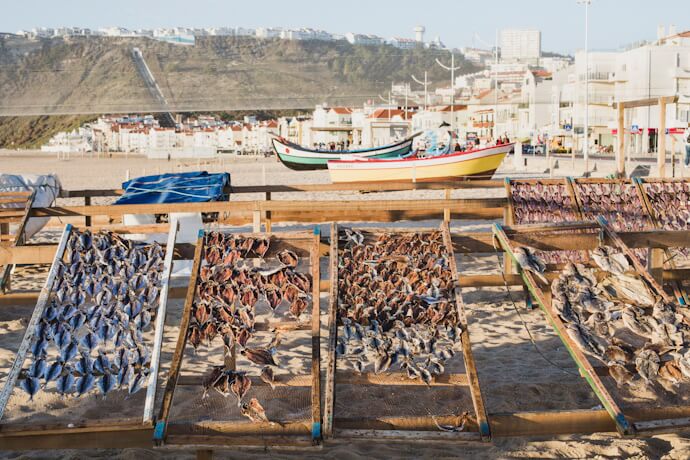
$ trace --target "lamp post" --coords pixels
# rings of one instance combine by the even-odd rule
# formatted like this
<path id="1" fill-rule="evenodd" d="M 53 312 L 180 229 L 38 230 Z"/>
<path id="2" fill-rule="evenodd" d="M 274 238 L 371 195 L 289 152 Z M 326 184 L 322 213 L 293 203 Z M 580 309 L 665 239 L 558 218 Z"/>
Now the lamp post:
<path id="1" fill-rule="evenodd" d="M 428 105 L 428 86 L 433 82 L 429 81 L 428 82 L 427 76 L 428 72 L 426 70 L 424 73 L 424 79 L 422 82 L 413 75 L 411 75 L 411 78 L 417 83 L 424 86 L 424 109 L 426 112 Z"/>
<path id="2" fill-rule="evenodd" d="M 454 54 L 451 50 L 451 65 L 447 66 L 442 63 L 436 58 L 436 63 L 445 69 L 451 71 L 451 121 L 451 136 L 454 136 L 454 94 L 455 80 L 454 76 L 456 70 L 460 70 L 461 66 L 456 67 L 454 61 Z"/>
<path id="3" fill-rule="evenodd" d="M 589 6 L 593 0 L 577 0 L 577 3 L 585 6 L 585 47 L 584 51 L 585 61 L 585 95 L 584 132 L 584 137 L 583 154 L 585 165 L 585 173 L 589 172 L 589 141 L 588 137 L 589 131 L 589 72 L 588 49 L 588 40 Z"/>

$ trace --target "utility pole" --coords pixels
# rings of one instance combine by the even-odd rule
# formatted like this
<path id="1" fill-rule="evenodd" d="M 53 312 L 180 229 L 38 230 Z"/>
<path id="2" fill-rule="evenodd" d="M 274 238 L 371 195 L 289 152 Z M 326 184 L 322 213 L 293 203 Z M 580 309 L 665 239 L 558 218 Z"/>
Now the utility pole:
<path id="1" fill-rule="evenodd" d="M 428 85 L 429 85 L 434 82 L 428 81 L 427 76 L 428 72 L 426 70 L 424 73 L 424 80 L 422 81 L 418 80 L 414 75 L 411 75 L 411 78 L 417 83 L 423 86 L 424 88 L 424 110 L 426 111 L 428 107 Z"/>
<path id="2" fill-rule="evenodd" d="M 585 165 L 585 175 L 589 170 L 589 91 L 589 71 L 588 48 L 588 30 L 589 6 L 593 0 L 578 0 L 578 4 L 584 4 L 585 8 L 585 48 L 584 52 L 585 60 L 585 95 L 584 130 L 584 137 L 583 154 Z"/>
<path id="3" fill-rule="evenodd" d="M 454 60 L 454 54 L 451 50 L 451 65 L 447 66 L 442 63 L 436 58 L 436 63 L 443 68 L 451 72 L 451 121 L 450 125 L 451 131 L 451 136 L 455 135 L 454 130 L 454 100 L 455 90 L 454 92 L 455 84 L 455 71 L 460 69 L 461 66 L 456 67 Z"/>

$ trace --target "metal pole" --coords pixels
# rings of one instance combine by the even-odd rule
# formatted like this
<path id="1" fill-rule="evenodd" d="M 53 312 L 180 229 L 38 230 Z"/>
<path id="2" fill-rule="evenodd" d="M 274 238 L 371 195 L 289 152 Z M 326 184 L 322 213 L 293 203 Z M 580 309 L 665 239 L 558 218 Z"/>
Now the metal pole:
<path id="1" fill-rule="evenodd" d="M 451 71 L 451 114 L 451 124 L 450 122 L 451 134 L 454 129 L 454 96 L 454 74 L 455 70 L 459 70 L 460 67 L 455 68 L 454 61 L 454 54 L 451 50 L 451 66 L 449 67 L 443 64 L 437 59 L 436 60 L 437 64 L 443 68 Z"/>
<path id="2" fill-rule="evenodd" d="M 424 88 L 424 110 L 426 111 L 428 107 L 428 85 L 432 83 L 433 82 L 428 81 L 427 76 L 428 72 L 426 70 L 424 73 L 424 79 L 422 82 L 413 75 L 411 75 L 411 78 L 417 83 L 423 86 Z"/>
<path id="3" fill-rule="evenodd" d="M 584 131 L 583 135 L 584 139 L 583 146 L 583 154 L 585 165 L 585 173 L 589 172 L 589 72 L 588 49 L 588 29 L 589 17 L 588 10 L 592 0 L 579 0 L 580 3 L 585 5 L 585 48 L 584 52 L 585 58 L 585 102 L 584 125 Z"/>

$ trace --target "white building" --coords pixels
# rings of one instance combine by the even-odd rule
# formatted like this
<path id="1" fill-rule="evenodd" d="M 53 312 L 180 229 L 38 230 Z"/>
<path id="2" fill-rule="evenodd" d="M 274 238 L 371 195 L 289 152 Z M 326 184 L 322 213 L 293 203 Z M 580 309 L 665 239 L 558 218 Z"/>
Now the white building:
<path id="1" fill-rule="evenodd" d="M 350 43 L 354 45 L 380 45 L 385 43 L 385 40 L 381 37 L 375 35 L 365 34 L 356 34 L 351 32 L 345 33 L 345 39 Z"/>
<path id="2" fill-rule="evenodd" d="M 536 64 L 541 56 L 541 32 L 538 30 L 528 30 L 506 29 L 500 31 L 500 40 L 499 40 L 501 55 L 501 60 L 509 62 L 515 62 L 517 61 L 535 63 Z"/>
<path id="3" fill-rule="evenodd" d="M 414 39 L 394 37 L 388 42 L 393 46 L 400 49 L 413 49 L 417 47 L 422 45 Z"/>

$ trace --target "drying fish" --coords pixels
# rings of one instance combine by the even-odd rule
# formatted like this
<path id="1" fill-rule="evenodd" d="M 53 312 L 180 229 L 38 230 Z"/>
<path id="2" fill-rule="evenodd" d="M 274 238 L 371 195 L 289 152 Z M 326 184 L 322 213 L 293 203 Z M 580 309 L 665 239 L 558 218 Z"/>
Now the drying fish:
<path id="1" fill-rule="evenodd" d="M 624 365 L 619 362 L 615 361 L 610 361 L 608 364 L 609 375 L 616 381 L 617 385 L 621 387 L 627 384 L 631 384 L 633 379 L 633 375 Z"/>
<path id="2" fill-rule="evenodd" d="M 543 283 L 548 284 L 548 282 L 544 274 L 546 267 L 545 263 L 536 254 L 534 249 L 522 246 L 518 246 L 514 248 L 513 252 L 518 263 L 522 268 L 524 270 L 534 273 Z"/>
<path id="3" fill-rule="evenodd" d="M 75 383 L 75 379 L 71 372 L 68 372 L 64 374 L 57 379 L 56 386 L 58 393 L 64 396 L 72 393 L 74 389 Z"/>
<path id="4" fill-rule="evenodd" d="M 46 383 L 46 384 L 57 379 L 62 373 L 63 367 L 61 363 L 56 361 L 46 368 L 43 377 Z"/>
<path id="5" fill-rule="evenodd" d="M 307 308 L 307 303 L 304 299 L 304 297 L 298 297 L 290 304 L 289 311 L 290 315 L 294 317 L 297 321 L 301 315 Z"/>
<path id="6" fill-rule="evenodd" d="M 29 396 L 29 401 L 33 401 L 33 398 L 40 388 L 40 383 L 39 379 L 30 375 L 25 375 L 23 379 L 20 380 L 20 386 Z"/>
<path id="7" fill-rule="evenodd" d="M 145 376 L 143 372 L 133 372 L 133 375 L 130 375 L 129 382 L 129 386 L 128 390 L 129 394 L 133 394 L 139 391 L 143 386 L 145 382 Z M 132 371 L 133 369 L 131 366 L 130 368 Z"/>
<path id="8" fill-rule="evenodd" d="M 269 350 L 260 348 L 245 348 L 239 352 L 244 356 L 250 361 L 254 363 L 262 366 L 266 365 L 277 366 L 275 362 L 272 354 Z"/>
<path id="9" fill-rule="evenodd" d="M 650 349 L 646 348 L 639 352 L 635 359 L 635 363 L 636 369 L 640 376 L 649 384 L 658 375 L 660 364 L 660 359 L 657 353 Z"/>
<path id="10" fill-rule="evenodd" d="M 104 373 L 100 378 L 98 382 L 98 387 L 100 391 L 103 396 L 107 395 L 107 393 L 113 390 L 116 384 L 116 377 L 108 373 Z"/>
<path id="11" fill-rule="evenodd" d="M 89 392 L 94 387 L 95 381 L 94 377 L 91 373 L 87 373 L 77 378 L 76 383 L 76 388 L 77 396 L 81 396 Z"/>
<path id="12" fill-rule="evenodd" d="M 299 257 L 292 251 L 286 249 L 279 252 L 276 256 L 281 263 L 286 266 L 292 268 L 296 268 L 299 262 Z"/>
<path id="13" fill-rule="evenodd" d="M 440 431 L 449 432 L 460 432 L 464 431 L 465 426 L 469 418 L 469 412 L 464 412 L 460 418 L 458 425 L 452 425 L 440 424 L 437 420 L 437 416 L 431 415 L 432 419 Z"/>
<path id="14" fill-rule="evenodd" d="M 257 423 L 271 423 L 267 417 L 264 409 L 261 405 L 256 398 L 252 398 L 249 403 L 242 404 L 240 411 L 242 415 L 248 417 L 252 422 Z"/>
<path id="15" fill-rule="evenodd" d="M 230 386 L 230 390 L 237 398 L 239 407 L 243 398 L 252 386 L 252 381 L 245 373 L 241 373 L 237 372 L 239 373 L 235 373 L 233 382 Z"/>
<path id="16" fill-rule="evenodd" d="M 679 362 L 675 360 L 671 360 L 662 363 L 658 370 L 658 378 L 669 382 L 675 385 L 679 384 L 684 378 L 680 366 Z"/>
<path id="17" fill-rule="evenodd" d="M 592 258 L 601 269 L 608 272 L 616 274 L 623 274 L 630 270 L 630 265 L 625 255 L 611 247 L 605 246 L 600 246 L 590 252 Z"/>
<path id="18" fill-rule="evenodd" d="M 566 331 L 571 339 L 578 344 L 583 351 L 601 360 L 605 350 L 590 333 L 584 326 L 571 323 L 566 325 Z"/>
<path id="19" fill-rule="evenodd" d="M 264 366 L 262 370 L 260 376 L 261 380 L 269 385 L 270 385 L 271 389 L 275 389 L 275 379 L 272 367 L 268 366 Z"/>

